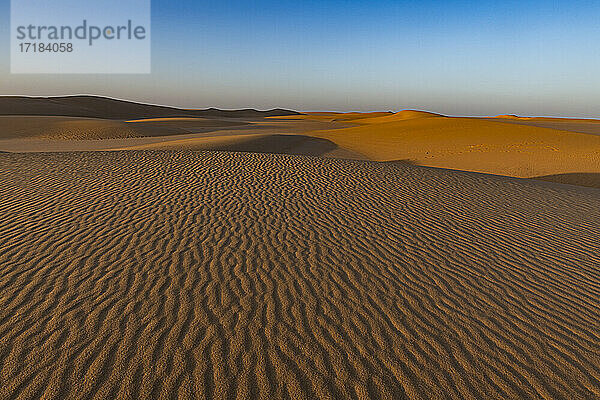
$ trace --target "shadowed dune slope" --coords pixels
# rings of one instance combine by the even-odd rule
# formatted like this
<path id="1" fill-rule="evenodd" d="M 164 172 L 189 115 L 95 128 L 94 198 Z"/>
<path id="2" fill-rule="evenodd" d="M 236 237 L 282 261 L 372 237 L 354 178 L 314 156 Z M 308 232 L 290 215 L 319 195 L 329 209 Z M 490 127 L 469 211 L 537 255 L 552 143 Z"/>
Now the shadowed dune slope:
<path id="1" fill-rule="evenodd" d="M 213 108 L 202 110 L 193 110 L 139 103 L 97 96 L 80 95 L 82 96 L 41 97 L 0 96 L 0 115 L 28 115 L 81 117 L 109 119 L 128 119 L 174 117 L 205 117 L 258 118 L 272 116 L 290 116 L 301 114 L 294 111 L 279 109 L 260 111 L 252 109 L 232 110 L 221 110 Z"/>
<path id="2" fill-rule="evenodd" d="M 435 398 L 502 399 L 588 399 L 600 397 L 600 194 L 599 190 L 405 165 L 254 153 L 128 152 L 1 154 L 0 164 L 0 398 L 137 398 L 430 399 Z"/>
<path id="3" fill-rule="evenodd" d="M 273 120 L 266 118 L 251 118 L 247 119 L 187 117 L 159 118 L 129 120 L 125 121 L 93 118 L 50 116 L 0 116 L 0 149 L 8 143 L 21 143 L 21 152 L 37 151 L 37 147 L 32 140 L 52 140 L 48 147 L 60 147 L 61 142 L 67 150 L 73 141 L 84 140 L 147 138 L 163 137 L 168 141 L 170 136 L 179 136 L 188 135 L 190 139 L 208 135 L 231 136 L 248 134 L 297 133 L 321 129 L 334 129 L 345 125 L 320 120 Z M 89 150 L 95 150 L 98 145 L 94 144 Z"/>
<path id="4" fill-rule="evenodd" d="M 535 179 L 551 182 L 574 185 L 582 186 L 587 187 L 591 187 L 600 188 L 600 173 L 568 173 L 566 174 L 561 174 L 535 177 Z"/>
<path id="5" fill-rule="evenodd" d="M 74 140 L 94 140 L 179 135 L 200 132 L 206 132 L 237 128 L 245 128 L 249 125 L 243 121 L 226 119 L 193 118 L 155 121 L 147 122 L 145 120 L 132 122 L 106 119 L 51 116 L 0 116 L 0 139 L 31 139 Z"/>
<path id="6" fill-rule="evenodd" d="M 218 151 L 252 152 L 259 153 L 290 154 L 355 159 L 360 159 L 361 155 L 340 148 L 334 143 L 329 140 L 295 134 L 291 135 L 269 134 L 249 134 L 245 135 L 218 136 L 171 140 L 155 143 L 126 147 L 116 150 L 180 150 L 203 151 L 213 150 Z"/>
<path id="7" fill-rule="evenodd" d="M 135 137 L 143 134 L 142 130 L 135 126 L 120 121 L 89 118 L 59 117 L 50 116 L 0 116 L 0 139 L 27 139 L 34 138 L 57 139 L 71 140 L 78 139 L 95 139 L 116 138 Z"/>

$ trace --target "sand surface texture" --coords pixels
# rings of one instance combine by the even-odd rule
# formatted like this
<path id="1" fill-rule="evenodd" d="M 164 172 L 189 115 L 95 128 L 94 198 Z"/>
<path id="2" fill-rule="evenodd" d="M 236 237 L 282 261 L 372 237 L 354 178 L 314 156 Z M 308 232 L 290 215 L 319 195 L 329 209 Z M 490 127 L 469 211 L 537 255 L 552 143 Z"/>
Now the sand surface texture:
<path id="1" fill-rule="evenodd" d="M 0 154 L 0 399 L 57 398 L 106 399 L 110 398 L 419 399 L 458 398 L 481 399 L 592 399 L 600 396 L 600 190 L 510 178 L 389 163 L 247 153 L 124 151 L 120 152 Z"/>

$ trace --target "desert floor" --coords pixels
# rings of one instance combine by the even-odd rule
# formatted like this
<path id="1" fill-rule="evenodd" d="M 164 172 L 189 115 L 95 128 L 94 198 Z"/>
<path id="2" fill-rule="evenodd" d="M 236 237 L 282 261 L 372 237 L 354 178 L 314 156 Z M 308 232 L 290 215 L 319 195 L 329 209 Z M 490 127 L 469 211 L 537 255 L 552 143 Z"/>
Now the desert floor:
<path id="1" fill-rule="evenodd" d="M 398 161 L 386 162 L 237 152 L 132 151 L 0 154 L 0 399 L 59 398 L 104 399 L 112 398 L 419 399 L 458 398 L 481 399 L 591 399 L 600 397 L 600 195 L 599 189 L 413 165 L 428 159 L 414 147 L 395 146 Z M 512 168 L 514 176 L 596 172 L 586 158 L 568 170 L 569 163 L 590 151 L 600 136 L 590 133 L 559 133 L 555 128 L 483 120 L 488 148 L 472 150 L 485 158 L 479 169 Z M 318 114 L 310 124 L 319 125 L 318 133 L 302 133 L 301 141 L 286 145 L 262 131 L 260 140 L 273 140 L 289 152 L 302 146 L 322 155 L 339 150 L 372 159 L 388 160 L 392 138 L 403 135 L 402 125 L 423 122 L 437 144 L 443 141 L 432 131 L 443 118 L 406 119 L 407 115 L 374 115 L 385 121 L 336 121 Z M 464 134 L 446 149 L 433 146 L 432 163 L 456 162 L 452 168 L 471 165 L 477 158 L 464 150 L 474 143 L 465 132 L 476 132 L 472 122 L 458 119 L 444 122 Z M 202 150 L 204 137 L 123 137 L 113 147 L 173 147 L 168 140 L 187 140 L 185 146 Z M 21 138 L 3 138 L 0 150 L 14 150 L 29 143 L 31 151 L 45 141 L 60 143 L 56 150 L 69 141 L 32 137 L 24 126 Z M 521 163 L 518 168 L 486 161 L 504 152 L 518 162 L 539 153 L 540 165 Z M 518 128 L 523 147 L 514 150 L 515 136 L 494 139 L 499 125 Z M 376 124 L 370 135 L 378 141 L 359 144 L 368 124 Z M 229 137 L 228 146 L 254 142 L 246 136 L 239 142 Z M 553 166 L 546 150 L 561 155 Z M 87 140 L 91 147 L 106 142 Z M 414 144 L 426 139 L 415 134 Z"/>

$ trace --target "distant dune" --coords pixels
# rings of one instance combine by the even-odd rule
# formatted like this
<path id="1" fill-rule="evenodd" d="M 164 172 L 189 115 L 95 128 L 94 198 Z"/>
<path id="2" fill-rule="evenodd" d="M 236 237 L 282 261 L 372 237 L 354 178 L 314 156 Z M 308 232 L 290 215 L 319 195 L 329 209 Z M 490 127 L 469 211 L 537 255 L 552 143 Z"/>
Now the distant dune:
<path id="1" fill-rule="evenodd" d="M 125 121 L 107 119 L 72 117 L 46 116 L 0 116 L 0 139 L 29 139 L 36 138 L 62 140 L 91 140 L 179 135 L 197 132 L 206 132 L 248 126 L 246 122 L 236 120 L 207 118 L 190 118 L 184 119 L 178 118 L 170 123 L 170 119 Z"/>
<path id="2" fill-rule="evenodd" d="M 391 122 L 397 121 L 401 121 L 430 118 L 441 117 L 443 115 L 423 111 L 409 110 L 405 110 L 396 113 L 390 114 L 385 116 L 362 119 L 356 122 L 363 124 L 375 124 Z"/>
<path id="3" fill-rule="evenodd" d="M 600 120 L 588 119 L 553 118 L 529 117 L 507 116 L 499 116 L 495 118 L 500 121 L 526 125 L 535 126 L 568 131 L 600 135 Z"/>
<path id="4" fill-rule="evenodd" d="M 221 110 L 212 108 L 204 110 L 193 110 L 145 104 L 96 96 L 33 97 L 0 96 L 0 115 L 28 115 L 81 117 L 109 119 L 131 119 L 173 117 L 258 118 L 270 116 L 279 116 L 298 115 L 299 113 L 293 111 L 278 109 L 259 111 L 253 109 L 233 110 Z"/>
<path id="5" fill-rule="evenodd" d="M 214 150 L 307 155 L 379 161 L 400 160 L 418 165 L 527 178 L 537 178 L 559 182 L 598 187 L 594 176 L 600 173 L 600 121 L 587 119 L 543 118 L 506 115 L 491 118 L 449 117 L 425 111 L 407 110 L 398 112 L 348 113 L 322 112 L 300 113 L 278 109 L 269 111 L 243 110 L 232 111 L 208 110 L 186 110 L 90 96 L 73 96 L 53 98 L 0 97 L 0 150 L 17 152 L 28 151 L 143 150 Z"/>
<path id="6" fill-rule="evenodd" d="M 110 399 L 114 398 L 411 399 L 600 399 L 600 197 L 597 190 L 510 178 L 421 167 L 395 162 L 384 163 L 248 153 L 132 151 L 127 152 L 0 154 L 0 336 L 0 399 L 53 398 Z"/>
<path id="7" fill-rule="evenodd" d="M 295 119 L 314 120 L 334 121 L 341 122 L 355 122 L 362 119 L 379 117 L 391 115 L 391 112 L 380 112 L 364 113 L 352 112 L 346 113 L 324 112 L 312 112 L 308 113 L 304 113 L 303 115 L 291 117 Z M 282 119 L 287 117 L 270 117 L 276 119 Z"/>
<path id="8" fill-rule="evenodd" d="M 531 177 L 569 173 L 600 173 L 600 136 L 570 131 L 523 124 L 508 123 L 503 119 L 491 119 L 448 117 L 425 112 L 405 111 L 399 113 L 352 121 L 356 126 L 337 130 L 311 132 L 314 136 L 330 140 L 340 147 L 360 153 L 372 160 L 386 161 L 393 160 L 406 160 L 421 165 L 497 174 L 518 177 Z M 577 120 L 571 123 L 577 125 Z"/>
<path id="9" fill-rule="evenodd" d="M 135 126 L 129 125 L 121 121 L 91 118 L 58 117 L 54 116 L 0 116 L 0 139 L 14 139 L 35 138 L 58 139 L 70 140 L 81 139 L 99 139 L 133 137 L 142 135 L 141 130 L 137 130 Z"/>

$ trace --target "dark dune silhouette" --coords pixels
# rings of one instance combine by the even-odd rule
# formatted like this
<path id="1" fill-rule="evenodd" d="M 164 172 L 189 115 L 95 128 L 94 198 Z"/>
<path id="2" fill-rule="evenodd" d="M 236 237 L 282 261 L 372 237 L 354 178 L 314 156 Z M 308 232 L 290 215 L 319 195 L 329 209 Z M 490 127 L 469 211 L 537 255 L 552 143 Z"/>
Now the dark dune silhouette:
<path id="1" fill-rule="evenodd" d="M 179 117 L 214 117 L 237 118 L 258 118 L 272 116 L 283 116 L 302 115 L 298 112 L 281 109 L 275 109 L 264 111 L 252 109 L 230 110 L 223 110 L 212 108 L 201 110 L 193 110 L 139 103 L 97 96 L 82 96 L 46 97 L 0 96 L 0 115 L 25 115 L 82 117 L 124 120 L 124 119 Z"/>

